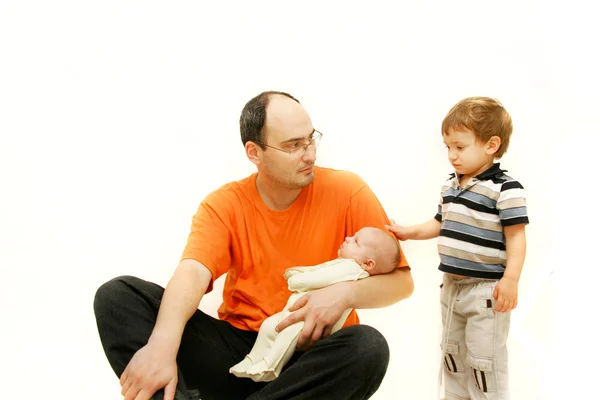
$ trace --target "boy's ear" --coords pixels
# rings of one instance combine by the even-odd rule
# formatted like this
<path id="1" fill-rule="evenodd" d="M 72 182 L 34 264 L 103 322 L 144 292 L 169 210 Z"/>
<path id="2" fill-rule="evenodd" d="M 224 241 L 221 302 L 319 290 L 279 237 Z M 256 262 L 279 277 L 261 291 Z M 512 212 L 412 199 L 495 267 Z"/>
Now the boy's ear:
<path id="1" fill-rule="evenodd" d="M 487 145 L 486 154 L 491 155 L 495 154 L 498 151 L 501 144 L 501 139 L 497 136 L 493 136 L 488 140 Z"/>
<path id="2" fill-rule="evenodd" d="M 363 264 L 363 269 L 367 270 L 368 271 L 372 270 L 375 266 L 376 263 L 375 262 L 373 259 L 366 259 L 364 263 Z"/>

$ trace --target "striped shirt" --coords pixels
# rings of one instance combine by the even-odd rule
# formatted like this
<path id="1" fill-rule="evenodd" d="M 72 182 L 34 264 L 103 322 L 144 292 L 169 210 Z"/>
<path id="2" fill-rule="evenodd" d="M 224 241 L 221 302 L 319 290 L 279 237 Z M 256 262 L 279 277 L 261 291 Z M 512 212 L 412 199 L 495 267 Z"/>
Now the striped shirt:
<path id="1" fill-rule="evenodd" d="M 525 192 L 523 186 L 517 181 L 505 174 L 498 163 L 494 163 L 488 170 L 470 180 L 464 188 L 460 188 L 458 176 L 453 173 L 443 186 L 437 213 L 434 218 L 442 223 L 438 243 L 438 250 L 440 257 L 439 270 L 458 275 L 495 279 L 502 278 L 506 265 L 506 248 L 503 227 L 512 225 L 529 223 L 526 206 Z"/>

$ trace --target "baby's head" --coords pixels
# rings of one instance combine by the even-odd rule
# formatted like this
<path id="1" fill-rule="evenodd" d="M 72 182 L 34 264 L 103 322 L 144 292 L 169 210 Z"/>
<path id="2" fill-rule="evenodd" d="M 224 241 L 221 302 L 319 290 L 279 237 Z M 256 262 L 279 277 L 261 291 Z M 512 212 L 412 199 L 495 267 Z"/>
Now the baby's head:
<path id="1" fill-rule="evenodd" d="M 371 227 L 365 227 L 357 231 L 353 237 L 347 237 L 338 250 L 338 256 L 342 258 L 354 259 L 364 269 L 371 275 L 387 273 L 391 272 L 397 267 L 400 257 L 400 252 L 397 240 L 388 233 L 383 230 Z"/>

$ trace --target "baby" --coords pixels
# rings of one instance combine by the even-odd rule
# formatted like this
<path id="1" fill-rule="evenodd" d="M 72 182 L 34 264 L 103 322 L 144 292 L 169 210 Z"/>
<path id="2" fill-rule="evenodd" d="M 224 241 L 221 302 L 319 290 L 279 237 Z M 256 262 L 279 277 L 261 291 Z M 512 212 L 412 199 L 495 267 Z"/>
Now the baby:
<path id="1" fill-rule="evenodd" d="M 297 300 L 310 291 L 315 290 L 343 281 L 354 281 L 374 275 L 392 272 L 397 267 L 400 256 L 398 242 L 388 232 L 372 227 L 365 227 L 356 232 L 354 236 L 346 238 L 338 250 L 338 258 L 324 263 L 313 266 L 288 268 L 284 275 L 288 282 L 288 288 L 292 292 L 283 310 L 265 319 L 261 326 L 255 343 L 251 351 L 242 361 L 230 368 L 230 372 L 238 377 L 246 377 L 258 382 L 268 382 L 278 377 L 283 367 L 294 354 L 299 335 L 304 326 L 304 321 L 300 321 L 277 333 L 274 328 L 290 314 L 288 310 Z M 333 327 L 331 333 L 339 331 L 352 309 L 347 309 Z"/>

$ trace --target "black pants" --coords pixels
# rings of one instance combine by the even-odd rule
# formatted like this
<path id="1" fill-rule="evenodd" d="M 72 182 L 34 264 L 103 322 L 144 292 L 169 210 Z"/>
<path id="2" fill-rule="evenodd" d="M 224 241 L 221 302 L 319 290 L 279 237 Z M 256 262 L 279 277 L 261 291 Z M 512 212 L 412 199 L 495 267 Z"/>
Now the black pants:
<path id="1" fill-rule="evenodd" d="M 276 380 L 266 383 L 257 383 L 248 378 L 239 378 L 229 373 L 229 368 L 243 359 L 250 352 L 258 333 L 242 330 L 197 310 L 185 327 L 177 358 L 178 368 L 188 389 L 197 389 L 202 400 L 217 400 L 326 399 L 331 400 L 368 399 L 378 388 L 387 370 L 389 359 L 389 348 L 385 339 L 377 330 L 365 325 L 355 325 L 341 330 L 319 341 L 308 351 L 296 353 Z M 156 284 L 130 276 L 122 276 L 104 283 L 96 293 L 94 307 L 100 338 L 106 355 L 115 373 L 119 378 L 136 351 L 146 344 L 155 324 L 164 289 Z"/>

